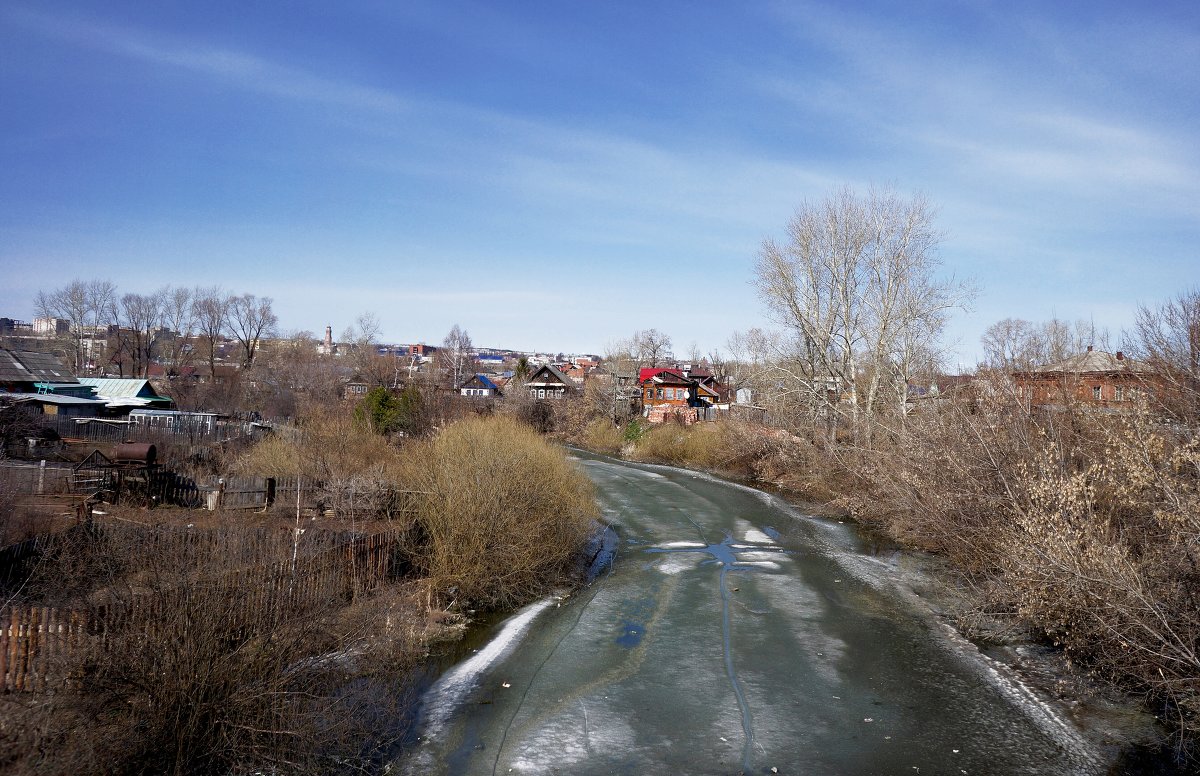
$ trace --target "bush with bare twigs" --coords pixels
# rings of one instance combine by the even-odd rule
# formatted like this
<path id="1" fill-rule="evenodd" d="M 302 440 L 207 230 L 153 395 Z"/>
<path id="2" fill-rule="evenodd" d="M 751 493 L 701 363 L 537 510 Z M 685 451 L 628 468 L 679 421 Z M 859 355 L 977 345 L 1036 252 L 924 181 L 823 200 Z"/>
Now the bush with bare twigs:
<path id="1" fill-rule="evenodd" d="M 597 512 L 591 482 L 557 448 L 530 428 L 504 415 L 459 421 L 435 437 L 407 449 L 404 459 L 419 490 L 432 494 L 418 511 L 416 532 L 425 538 L 415 552 L 416 563 L 443 590 L 455 589 L 455 596 L 485 607 L 506 607 L 526 602 L 560 581 L 593 529 Z"/>
<path id="2" fill-rule="evenodd" d="M 1129 690 L 1140 691 L 1169 714 L 1186 747 L 1200 732 L 1200 445 L 1186 426 L 1166 422 L 1145 410 L 1120 416 L 1069 406 L 1049 411 L 1029 411 L 1005 376 L 982 376 L 969 396 L 927 410 L 877 438 L 874 450 L 845 452 L 859 476 L 858 496 L 848 500 L 859 517 L 907 543 L 945 554 L 989 597 L 985 605 L 1008 612 L 1033 625 L 1091 669 Z"/>
<path id="3" fill-rule="evenodd" d="M 66 687 L 12 711 L 13 759 L 7 764 L 14 773 L 110 773 L 217 774 L 263 772 L 321 773 L 370 767 L 404 731 L 378 729 L 381 716 L 403 717 L 403 705 L 387 710 L 381 686 L 398 699 L 404 697 L 404 672 L 394 662 L 415 659 L 420 652 L 377 649 L 388 626 L 369 609 L 346 610 L 346 586 L 335 575 L 328 584 L 312 584 L 313 564 L 339 549 L 339 539 L 331 534 L 308 537 L 300 548 L 289 531 L 269 536 L 230 528 L 208 533 L 142 526 L 84 526 L 60 537 L 40 579 L 34 579 L 25 594 L 33 601 L 56 606 L 90 625 L 73 647 L 56 655 L 56 675 L 71 677 Z"/>

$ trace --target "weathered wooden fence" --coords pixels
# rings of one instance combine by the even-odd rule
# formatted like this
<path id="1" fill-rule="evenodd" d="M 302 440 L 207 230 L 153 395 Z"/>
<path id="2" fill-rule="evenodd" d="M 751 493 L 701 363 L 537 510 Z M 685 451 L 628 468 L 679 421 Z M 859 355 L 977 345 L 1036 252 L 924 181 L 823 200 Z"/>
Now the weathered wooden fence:
<path id="1" fill-rule="evenodd" d="M 398 530 L 365 535 L 309 529 L 300 531 L 204 532 L 161 528 L 147 533 L 134 526 L 105 526 L 119 548 L 123 537 L 129 541 L 128 550 L 152 556 L 167 557 L 184 572 L 192 575 L 155 593 L 143 591 L 88 612 L 16 605 L 0 609 L 0 692 L 36 692 L 60 686 L 67 680 L 72 652 L 118 634 L 141 633 L 151 638 L 158 631 L 170 598 L 191 585 L 203 587 L 221 596 L 220 612 L 224 622 L 250 626 L 304 616 L 305 612 L 330 603 L 344 603 L 371 592 L 405 572 L 403 554 L 404 531 Z M 24 555 L 36 551 L 40 546 L 34 540 L 4 551 Z M 221 564 L 206 573 L 205 562 L 220 557 Z"/>
<path id="2" fill-rule="evenodd" d="M 31 566 L 37 562 L 42 552 L 58 539 L 54 534 L 41 534 L 0 549 L 0 584 L 9 585 L 16 584 L 28 577 Z"/>
<path id="3" fill-rule="evenodd" d="M 7 461 L 0 464 L 0 474 L 10 492 L 20 495 L 81 494 L 108 487 L 111 482 L 111 472 L 99 467 L 79 467 L 70 463 L 43 461 L 36 462 L 19 462 Z"/>
<path id="4" fill-rule="evenodd" d="M 252 477 L 222 477 L 208 482 L 199 487 L 203 494 L 203 506 L 210 510 L 220 510 L 257 509 L 265 512 L 276 500 L 276 482 L 274 478 Z"/>
<path id="5" fill-rule="evenodd" d="M 318 513 L 338 517 L 387 515 L 392 516 L 412 514 L 419 508 L 422 499 L 428 496 L 427 492 L 395 489 L 386 483 L 352 481 L 339 484 L 316 481 L 305 477 L 229 477 L 211 479 L 198 486 L 203 495 L 204 504 L 209 510 L 230 509 L 248 509 L 290 511 L 298 507 L 306 514 Z M 356 490 L 361 490 L 360 497 L 355 497 Z"/>
<path id="6" fill-rule="evenodd" d="M 64 678 L 60 660 L 77 647 L 88 637 L 87 619 L 82 613 L 45 607 L 12 606 L 0 612 L 0 688 L 4 691 L 43 691 L 61 684 Z"/>
<path id="7" fill-rule="evenodd" d="M 183 424 L 171 427 L 152 426 L 114 419 L 94 418 L 79 418 L 51 415 L 41 415 L 36 418 L 42 427 L 52 429 L 62 438 L 81 439 L 107 443 L 119 443 L 124 441 L 151 442 L 168 439 L 186 443 L 213 443 L 262 433 L 264 426 L 252 423 L 223 421 L 210 427 L 200 424 Z"/>
<path id="8" fill-rule="evenodd" d="M 148 467 L 135 470 L 47 461 L 33 462 L 6 462 L 0 463 L 0 474 L 6 489 L 28 503 L 44 506 L 52 505 L 57 497 L 75 496 L 86 497 L 103 493 L 105 500 L 117 503 L 130 502 L 142 505 L 167 504 L 195 508 L 203 505 L 203 494 L 195 482 L 188 478 L 168 470 Z M 59 499 L 63 504 L 74 503 L 80 499 Z"/>

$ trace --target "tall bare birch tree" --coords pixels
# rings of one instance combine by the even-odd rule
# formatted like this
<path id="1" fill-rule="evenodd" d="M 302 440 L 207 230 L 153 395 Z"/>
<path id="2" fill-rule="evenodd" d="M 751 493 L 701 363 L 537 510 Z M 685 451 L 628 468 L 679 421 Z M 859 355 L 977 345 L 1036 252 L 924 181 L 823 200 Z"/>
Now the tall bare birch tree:
<path id="1" fill-rule="evenodd" d="M 179 375 L 183 367 L 191 361 L 194 344 L 192 340 L 196 324 L 196 318 L 193 304 L 194 292 L 186 286 L 164 288 L 162 324 L 169 332 L 164 339 L 164 345 L 158 354 L 165 364 L 168 376 L 173 377 Z"/>
<path id="2" fill-rule="evenodd" d="M 927 363 L 950 309 L 964 305 L 972 293 L 964 284 L 937 277 L 940 233 L 934 226 L 934 209 L 920 194 L 906 199 L 891 189 L 871 190 L 862 197 L 846 186 L 820 203 L 804 203 L 788 223 L 786 241 L 765 240 L 756 266 L 756 283 L 762 300 L 789 335 L 796 378 L 809 384 L 809 391 L 829 396 L 829 385 L 834 386 L 834 409 L 848 417 L 859 441 L 869 443 L 872 424 L 890 392 L 903 398 L 909 378 L 917 362 Z"/>
<path id="3" fill-rule="evenodd" d="M 475 368 L 475 359 L 474 346 L 468 332 L 455 323 L 444 339 L 440 348 L 437 353 L 440 364 L 451 389 L 457 389 L 466 376 L 467 371 Z"/>

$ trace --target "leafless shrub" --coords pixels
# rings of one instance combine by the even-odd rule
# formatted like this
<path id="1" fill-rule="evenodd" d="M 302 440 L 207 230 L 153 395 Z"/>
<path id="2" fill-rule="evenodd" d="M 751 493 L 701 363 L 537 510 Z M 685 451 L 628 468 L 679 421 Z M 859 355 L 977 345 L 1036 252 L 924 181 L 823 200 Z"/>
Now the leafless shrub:
<path id="1" fill-rule="evenodd" d="M 559 581 L 592 529 L 597 512 L 589 480 L 564 457 L 562 451 L 522 424 L 505 416 L 461 420 L 432 439 L 406 450 L 405 460 L 412 473 L 405 479 L 419 483 L 419 489 L 431 494 L 417 516 L 417 530 L 425 539 L 415 552 L 415 560 L 441 591 L 452 590 L 455 597 L 485 606 L 504 607 L 526 602 Z"/>
<path id="2" fill-rule="evenodd" d="M 323 482 L 365 477 L 378 480 L 395 481 L 400 471 L 396 464 L 399 459 L 398 448 L 386 438 L 356 423 L 349 413 L 315 408 L 295 426 L 258 443 L 236 462 L 237 473 L 278 476 L 300 475 Z"/>
<path id="3" fill-rule="evenodd" d="M 1167 701 L 1179 728 L 1192 736 L 1200 732 L 1200 497 L 1197 492 L 1199 456 L 1196 439 L 1182 440 L 1143 415 L 1109 421 L 1101 430 L 1102 446 L 1080 455 L 1051 438 L 1023 468 L 1012 508 L 1012 528 L 1005 533 L 1000 565 L 1020 612 L 1042 626 L 1058 641 L 1107 676 Z"/>
<path id="4" fill-rule="evenodd" d="M 619 454 L 625 442 L 622 430 L 615 426 L 608 418 L 598 418 L 586 424 L 577 437 L 569 437 L 576 438 L 587 449 L 611 455 Z"/>
<path id="5" fill-rule="evenodd" d="M 404 638 L 379 639 L 390 630 L 366 606 L 348 610 L 342 585 L 304 585 L 313 567 L 297 563 L 292 536 L 270 538 L 234 530 L 201 539 L 175 531 L 137 527 L 126 530 L 79 530 L 60 545 L 41 587 L 42 600 L 75 611 L 92 624 L 91 633 L 74 648 L 59 654 L 60 673 L 71 677 L 69 686 L 20 711 L 12 727 L 20 753 L 11 763 L 15 773 L 322 773 L 366 767 L 400 729 L 379 732 L 379 718 L 402 719 L 404 709 L 382 706 L 381 684 L 391 684 L 393 697 L 402 698 L 403 661 L 415 657 L 413 645 Z M 310 556 L 334 548 L 329 538 L 312 540 L 302 552 Z M 381 662 L 377 648 L 406 648 Z"/>
<path id="6" fill-rule="evenodd" d="M 653 427 L 639 439 L 633 450 L 632 456 L 638 460 L 668 463 L 674 465 L 685 465 L 708 469 L 724 468 L 730 457 L 730 445 L 725 430 L 725 424 L 699 423 L 689 426 L 676 422 L 668 422 Z"/>
<path id="7" fill-rule="evenodd" d="M 1184 426 L 1162 422 L 1147 412 L 1121 416 L 1068 406 L 1051 411 L 1028 412 L 1003 376 L 983 376 L 969 395 L 928 409 L 895 430 L 874 450 L 844 452 L 859 479 L 856 513 L 907 543 L 943 553 L 988 592 L 993 606 L 1012 611 L 1047 634 L 1077 659 L 1125 688 L 1140 691 L 1169 710 L 1186 740 L 1200 733 L 1200 461 L 1197 438 Z"/>

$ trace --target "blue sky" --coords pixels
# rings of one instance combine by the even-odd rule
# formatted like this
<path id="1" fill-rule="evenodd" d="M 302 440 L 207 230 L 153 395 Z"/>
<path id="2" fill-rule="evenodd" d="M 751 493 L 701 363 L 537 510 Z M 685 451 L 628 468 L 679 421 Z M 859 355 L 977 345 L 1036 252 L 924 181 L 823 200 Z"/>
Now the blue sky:
<path id="1" fill-rule="evenodd" d="M 1197 285 L 1200 265 L 1200 12 L 1198 3 L 661 3 L 267 2 L 22 3 L 0 7 L 0 314 L 29 320 L 35 293 L 77 278 L 110 278 L 124 291 L 148 291 L 165 284 L 211 284 L 273 297 L 284 329 L 339 332 L 365 310 L 377 313 L 387 340 L 438 342 L 456 322 L 480 345 L 600 352 L 608 341 L 651 326 L 671 334 L 678 353 L 722 347 L 730 333 L 767 322 L 750 281 L 761 240 L 780 236 L 796 207 L 844 184 L 923 192 L 938 207 L 945 269 L 981 289 L 971 311 L 955 315 L 947 335 L 957 361 L 973 364 L 982 330 L 1001 317 L 1089 319 L 1116 332 L 1129 325 L 1135 308 Z"/>

